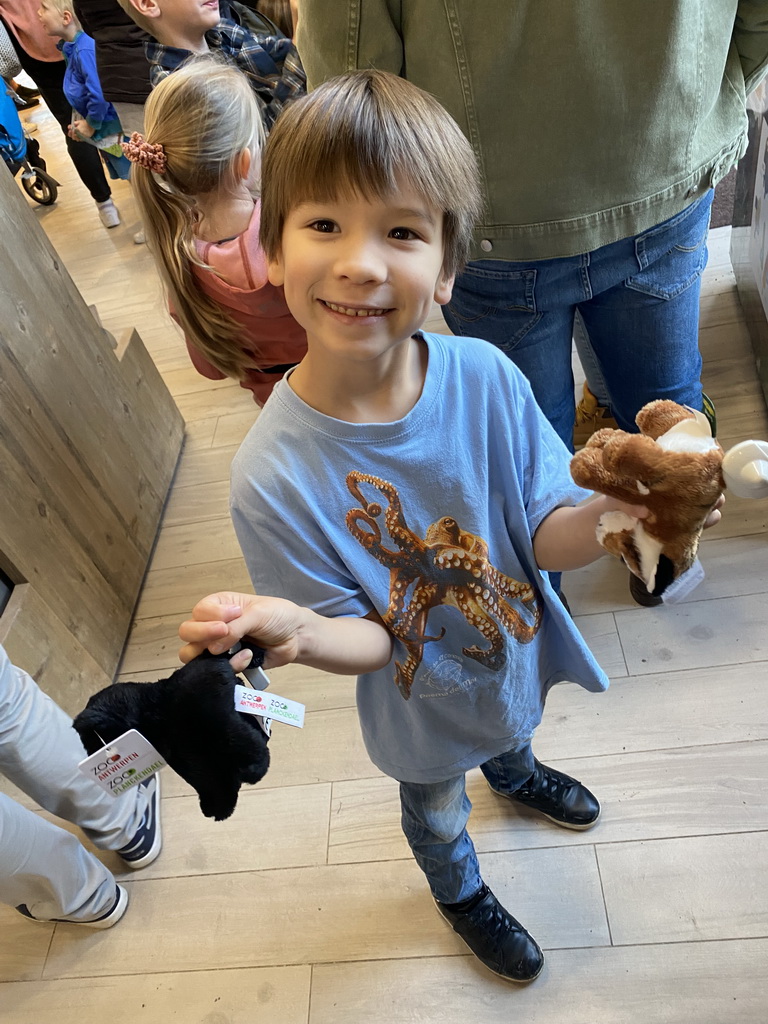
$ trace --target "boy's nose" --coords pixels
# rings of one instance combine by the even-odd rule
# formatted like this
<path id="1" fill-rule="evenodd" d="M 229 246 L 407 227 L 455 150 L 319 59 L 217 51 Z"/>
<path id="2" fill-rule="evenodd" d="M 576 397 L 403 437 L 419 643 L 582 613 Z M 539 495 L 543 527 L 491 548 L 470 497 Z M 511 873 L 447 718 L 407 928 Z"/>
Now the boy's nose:
<path id="1" fill-rule="evenodd" d="M 347 245 L 338 255 L 336 263 L 336 274 L 355 283 L 379 282 L 387 279 L 388 273 L 385 260 L 376 246 L 363 243 Z"/>

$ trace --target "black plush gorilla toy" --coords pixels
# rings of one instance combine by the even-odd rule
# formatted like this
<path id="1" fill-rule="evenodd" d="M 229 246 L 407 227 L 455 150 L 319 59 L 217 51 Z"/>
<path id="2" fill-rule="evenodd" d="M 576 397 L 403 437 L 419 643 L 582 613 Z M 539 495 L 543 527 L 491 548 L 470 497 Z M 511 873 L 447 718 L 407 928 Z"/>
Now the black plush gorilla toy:
<path id="1" fill-rule="evenodd" d="M 167 678 L 154 683 L 119 683 L 108 686 L 91 697 L 86 707 L 72 722 L 87 752 L 91 754 L 129 729 L 136 729 L 152 744 L 168 765 L 197 791 L 202 814 L 223 821 L 234 812 L 241 783 L 255 784 L 263 778 L 269 767 L 268 738 L 257 717 L 238 712 L 234 705 L 234 693 L 237 677 L 229 662 L 232 651 L 218 657 L 205 652 Z M 254 653 L 250 667 L 261 665 L 265 651 L 245 642 Z"/>

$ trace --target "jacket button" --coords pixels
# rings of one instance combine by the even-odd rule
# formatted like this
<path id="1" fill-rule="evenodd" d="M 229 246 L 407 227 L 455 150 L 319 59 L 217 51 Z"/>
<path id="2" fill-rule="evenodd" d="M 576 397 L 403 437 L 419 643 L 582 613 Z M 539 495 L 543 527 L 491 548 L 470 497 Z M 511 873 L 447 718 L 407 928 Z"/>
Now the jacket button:
<path id="1" fill-rule="evenodd" d="M 483 252 L 489 252 L 493 250 L 493 245 L 491 241 L 487 239 L 483 239 L 480 243 L 480 247 Z"/>

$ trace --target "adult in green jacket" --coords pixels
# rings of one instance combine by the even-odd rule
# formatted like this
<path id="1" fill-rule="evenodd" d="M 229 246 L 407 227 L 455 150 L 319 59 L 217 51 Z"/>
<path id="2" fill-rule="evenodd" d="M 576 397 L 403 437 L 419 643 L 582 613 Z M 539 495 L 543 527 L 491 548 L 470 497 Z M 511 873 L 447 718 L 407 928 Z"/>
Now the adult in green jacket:
<path id="1" fill-rule="evenodd" d="M 575 317 L 587 328 L 588 344 L 579 348 L 592 389 L 606 395 L 619 426 L 633 431 L 636 411 L 653 398 L 665 397 L 702 409 L 698 339 L 698 305 L 713 187 L 741 157 L 746 147 L 746 96 L 765 74 L 768 57 L 768 0 L 545 0 L 301 0 L 297 43 L 311 86 L 345 70 L 372 65 L 402 75 L 439 98 L 476 148 L 488 203 L 472 257 L 444 311 L 453 333 L 486 338 L 504 351 L 529 378 L 540 405 L 567 445 L 572 441 L 574 398 L 570 356 Z"/>

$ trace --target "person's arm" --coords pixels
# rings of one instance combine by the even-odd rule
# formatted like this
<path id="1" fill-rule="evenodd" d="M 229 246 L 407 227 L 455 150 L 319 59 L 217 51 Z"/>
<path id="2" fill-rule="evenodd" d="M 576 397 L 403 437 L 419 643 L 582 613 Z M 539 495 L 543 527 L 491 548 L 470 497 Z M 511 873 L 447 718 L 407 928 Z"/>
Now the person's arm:
<path id="1" fill-rule="evenodd" d="M 83 48 L 78 51 L 78 63 L 86 99 L 86 109 L 82 111 L 90 128 L 96 133 L 108 118 L 109 108 L 103 95 L 96 65 L 95 53 L 92 48 Z"/>
<path id="2" fill-rule="evenodd" d="M 748 95 L 765 76 L 768 69 L 768 0 L 739 0 L 734 25 L 733 38 L 740 58 Z"/>
<path id="3" fill-rule="evenodd" d="M 565 571 L 580 568 L 596 560 L 606 553 L 595 537 L 599 518 L 606 512 L 619 511 L 638 519 L 645 519 L 649 513 L 645 506 L 630 505 L 600 494 L 592 500 L 577 506 L 563 506 L 552 511 L 540 524 L 533 538 L 534 554 L 539 568 L 546 571 Z M 725 496 L 721 494 L 703 524 L 705 530 L 713 526 L 721 519 L 721 509 L 725 501 Z"/>
<path id="4" fill-rule="evenodd" d="M 192 611 L 192 617 L 180 625 L 179 636 L 185 643 L 178 654 L 184 664 L 207 648 L 213 653 L 223 653 L 247 634 L 267 650 L 265 669 L 296 662 L 338 674 L 358 674 L 377 670 L 389 662 L 392 652 L 392 638 L 377 615 L 362 618 L 352 617 L 328 618 L 283 599 L 220 591 L 201 600 Z M 237 670 L 246 656 L 240 662 L 232 661 Z"/>

